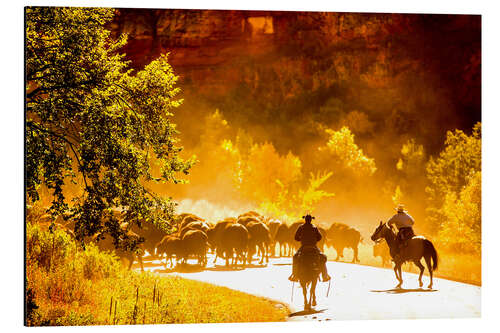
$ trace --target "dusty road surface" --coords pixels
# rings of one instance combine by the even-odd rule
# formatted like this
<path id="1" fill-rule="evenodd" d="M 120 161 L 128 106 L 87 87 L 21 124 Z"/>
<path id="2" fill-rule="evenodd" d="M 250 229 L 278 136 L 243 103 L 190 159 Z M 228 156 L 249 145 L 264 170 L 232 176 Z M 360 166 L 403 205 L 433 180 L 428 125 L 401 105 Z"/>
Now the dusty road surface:
<path id="1" fill-rule="evenodd" d="M 266 297 L 287 304 L 292 312 L 288 320 L 318 320 L 397 319 L 480 317 L 481 287 L 435 278 L 433 290 L 418 288 L 418 275 L 403 272 L 404 283 L 402 289 L 394 289 L 396 282 L 393 270 L 336 262 L 328 262 L 328 268 L 332 279 L 328 299 L 326 296 L 329 283 L 319 283 L 316 292 L 318 305 L 308 313 L 304 313 L 302 291 L 299 285 L 295 283 L 292 302 L 292 283 L 286 279 L 291 271 L 291 258 L 273 258 L 267 266 L 253 265 L 244 269 L 227 269 L 221 259 L 213 266 L 211 257 L 205 270 L 198 269 L 193 265 L 188 268 L 189 272 L 174 272 L 163 267 L 158 260 L 145 262 L 145 269 L 164 275 L 176 274 L 185 278 L 203 281 L 230 288 L 251 294 Z M 429 277 L 424 275 L 424 288 L 428 285 Z"/>

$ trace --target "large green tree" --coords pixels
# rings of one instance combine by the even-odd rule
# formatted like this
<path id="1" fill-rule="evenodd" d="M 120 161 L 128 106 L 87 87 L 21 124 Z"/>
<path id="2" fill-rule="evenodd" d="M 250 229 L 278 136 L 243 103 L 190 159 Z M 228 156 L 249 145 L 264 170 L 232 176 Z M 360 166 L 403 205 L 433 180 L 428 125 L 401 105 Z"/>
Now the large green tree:
<path id="1" fill-rule="evenodd" d="M 25 178 L 28 201 L 35 202 L 40 199 L 41 187 L 47 188 L 52 200 L 48 211 L 54 216 L 70 216 L 75 222 L 75 232 L 78 239 L 104 231 L 112 234 L 118 242 L 124 235 L 114 210 L 124 210 L 126 222 L 140 224 L 147 220 L 161 227 L 168 227 L 167 221 L 173 212 L 173 201 L 154 194 L 150 189 L 154 183 L 183 181 L 178 176 L 187 173 L 192 164 L 192 160 L 184 161 L 179 157 L 180 147 L 177 139 L 175 126 L 170 120 L 173 111 L 182 101 L 175 98 L 179 91 L 175 86 L 177 80 L 165 54 L 138 72 L 131 71 L 119 50 L 126 42 L 126 35 L 114 40 L 104 26 L 113 18 L 114 10 L 103 8 L 72 8 L 32 7 L 26 9 L 26 174 Z M 78 184 L 79 192 L 69 198 L 65 188 L 70 181 Z M 152 168 L 154 162 L 160 168 Z"/>

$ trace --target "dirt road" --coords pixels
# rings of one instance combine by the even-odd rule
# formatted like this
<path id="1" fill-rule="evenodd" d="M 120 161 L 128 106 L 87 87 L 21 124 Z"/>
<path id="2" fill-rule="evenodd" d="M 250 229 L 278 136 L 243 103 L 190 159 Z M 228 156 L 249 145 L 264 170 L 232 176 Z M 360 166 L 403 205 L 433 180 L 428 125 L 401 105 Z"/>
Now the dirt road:
<path id="1" fill-rule="evenodd" d="M 418 288 L 418 276 L 410 273 L 403 273 L 404 280 L 403 289 L 393 289 L 396 283 L 393 270 L 335 262 L 327 262 L 332 281 L 328 298 L 326 298 L 328 283 L 319 283 L 316 293 L 318 304 L 313 312 L 305 313 L 303 309 L 303 299 L 301 287 L 295 282 L 293 301 L 291 299 L 292 283 L 287 280 L 291 270 L 291 258 L 275 258 L 266 266 L 253 265 L 249 268 L 234 270 L 226 269 L 222 260 L 218 261 L 216 265 L 210 264 L 204 271 L 196 270 L 188 273 L 172 272 L 165 270 L 158 260 L 146 262 L 145 269 L 156 272 L 161 275 L 174 274 L 187 278 L 211 283 L 279 301 L 288 305 L 293 313 L 288 320 L 319 320 L 396 319 L 479 317 L 481 312 L 481 287 L 435 278 L 433 290 Z M 429 280 L 428 276 L 424 275 L 424 286 L 427 286 Z"/>

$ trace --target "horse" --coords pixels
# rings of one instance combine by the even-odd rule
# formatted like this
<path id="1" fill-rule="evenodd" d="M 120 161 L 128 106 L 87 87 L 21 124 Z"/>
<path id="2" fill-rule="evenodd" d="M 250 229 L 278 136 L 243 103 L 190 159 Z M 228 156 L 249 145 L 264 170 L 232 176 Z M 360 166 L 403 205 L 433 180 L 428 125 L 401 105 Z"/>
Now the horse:
<path id="1" fill-rule="evenodd" d="M 316 297 L 315 292 L 317 283 L 319 279 L 320 271 L 320 258 L 318 254 L 317 249 L 313 248 L 314 249 L 303 248 L 301 254 L 298 259 L 298 279 L 302 289 L 304 298 L 304 310 L 310 310 L 312 306 L 316 306 Z M 307 295 L 308 288 L 309 286 L 309 293 L 310 291 L 309 300 L 307 299 Z"/>
<path id="2" fill-rule="evenodd" d="M 403 282 L 401 268 L 402 264 L 406 262 L 412 262 L 420 269 L 419 280 L 419 286 L 423 287 L 422 276 L 425 269 L 420 261 L 423 256 L 430 275 L 430 282 L 427 288 L 432 289 L 433 281 L 433 271 L 437 270 L 438 266 L 438 256 L 435 247 L 431 241 L 422 236 L 415 236 L 407 241 L 407 246 L 401 250 L 400 256 L 396 259 L 398 245 L 396 237 L 396 232 L 385 223 L 381 222 L 372 235 L 371 239 L 376 242 L 384 238 L 389 246 L 391 256 L 395 262 L 394 269 L 396 277 L 399 282 L 399 284 L 395 287 L 400 289 Z"/>

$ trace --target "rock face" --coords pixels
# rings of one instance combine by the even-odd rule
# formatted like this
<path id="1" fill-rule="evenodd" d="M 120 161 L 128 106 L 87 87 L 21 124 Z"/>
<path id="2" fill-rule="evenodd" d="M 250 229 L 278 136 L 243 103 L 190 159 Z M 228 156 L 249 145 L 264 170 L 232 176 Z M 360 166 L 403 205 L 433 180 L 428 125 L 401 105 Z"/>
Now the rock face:
<path id="1" fill-rule="evenodd" d="M 129 33 L 129 41 L 124 50 L 134 67 L 141 68 L 162 53 L 170 52 L 170 62 L 180 77 L 180 84 L 186 97 L 185 108 L 195 113 L 220 108 L 226 118 L 236 125 L 250 122 L 267 128 L 268 124 L 277 122 L 318 123 L 334 126 L 344 121 L 352 110 L 360 113 L 374 124 L 370 133 L 356 133 L 362 139 L 372 139 L 376 132 L 392 125 L 403 134 L 419 134 L 430 138 L 434 131 L 456 127 L 469 128 L 480 119 L 481 47 L 481 16 L 451 15 L 421 15 L 259 11 L 119 9 L 110 28 L 114 34 Z M 290 149 L 291 143 L 284 142 L 277 148 Z M 423 142 L 432 147 L 435 138 Z"/>

